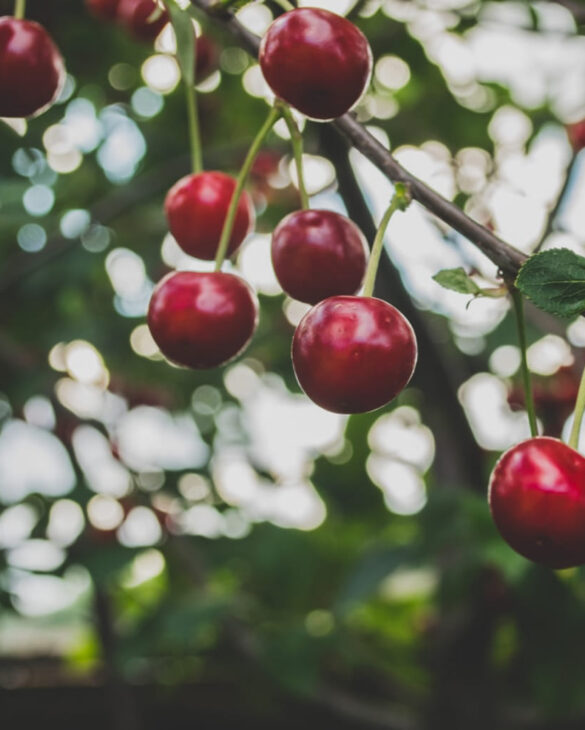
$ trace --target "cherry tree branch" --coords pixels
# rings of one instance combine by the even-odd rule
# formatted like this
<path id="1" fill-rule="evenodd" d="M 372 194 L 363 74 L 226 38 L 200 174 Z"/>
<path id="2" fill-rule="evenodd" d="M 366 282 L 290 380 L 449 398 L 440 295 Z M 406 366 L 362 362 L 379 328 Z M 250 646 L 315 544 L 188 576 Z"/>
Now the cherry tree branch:
<path id="1" fill-rule="evenodd" d="M 349 112 L 331 123 L 346 136 L 355 148 L 360 152 L 393 182 L 400 182 L 409 185 L 413 199 L 417 201 L 433 214 L 448 224 L 465 237 L 478 248 L 509 278 L 514 278 L 526 255 L 501 239 L 471 218 L 459 208 L 402 167 L 388 150 L 377 140 Z M 231 32 L 243 48 L 253 55 L 257 57 L 260 40 L 257 36 L 246 29 L 228 9 L 218 7 L 210 0 L 190 0 L 193 6 L 221 24 Z"/>

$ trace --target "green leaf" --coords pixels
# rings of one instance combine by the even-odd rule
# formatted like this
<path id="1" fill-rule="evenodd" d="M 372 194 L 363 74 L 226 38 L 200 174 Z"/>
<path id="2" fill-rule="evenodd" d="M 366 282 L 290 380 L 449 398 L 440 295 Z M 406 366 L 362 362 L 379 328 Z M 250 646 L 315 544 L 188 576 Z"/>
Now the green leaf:
<path id="1" fill-rule="evenodd" d="M 471 277 L 467 274 L 463 268 L 459 267 L 454 269 L 445 269 L 438 272 L 433 279 L 444 288 L 464 294 L 470 294 L 477 296 L 482 295 L 482 290 Z"/>
<path id="2" fill-rule="evenodd" d="M 189 86 L 195 85 L 195 75 L 196 41 L 195 32 L 190 14 L 186 11 L 182 9 L 172 0 L 165 3 L 168 9 L 172 25 L 175 33 L 177 48 L 177 58 L 181 71 L 184 82 Z"/>
<path id="3" fill-rule="evenodd" d="M 576 254 L 572 250 L 562 248 L 549 250 L 530 257 L 521 268 L 516 280 L 516 287 L 538 307 L 545 311 L 561 317 L 572 317 L 585 311 L 585 258 Z"/>

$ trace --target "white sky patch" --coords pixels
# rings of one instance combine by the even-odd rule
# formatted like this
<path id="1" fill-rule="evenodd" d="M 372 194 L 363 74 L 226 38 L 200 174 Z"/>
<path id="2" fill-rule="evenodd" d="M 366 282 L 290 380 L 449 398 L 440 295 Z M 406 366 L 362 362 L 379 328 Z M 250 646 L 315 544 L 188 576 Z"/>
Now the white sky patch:
<path id="1" fill-rule="evenodd" d="M 97 429 L 88 425 L 82 425 L 77 428 L 73 434 L 72 441 L 76 457 L 91 490 L 97 493 L 118 497 L 124 496 L 130 492 L 132 487 L 130 472 L 113 456 L 109 440 Z"/>
<path id="2" fill-rule="evenodd" d="M 459 388 L 459 399 L 463 407 L 477 441 L 482 448 L 497 451 L 502 451 L 521 441 L 530 437 L 530 429 L 527 415 L 525 411 L 512 411 L 507 401 L 507 388 L 503 381 L 494 375 L 487 373 L 476 373 Z"/>
<path id="3" fill-rule="evenodd" d="M 75 485 L 75 474 L 68 454 L 62 443 L 53 434 L 19 420 L 12 420 L 7 422 L 0 434 L 0 502 L 9 504 L 20 501 L 30 494 L 36 492 L 48 496 L 58 497 L 69 493 Z"/>
<path id="4" fill-rule="evenodd" d="M 186 414 L 173 416 L 165 409 L 146 406 L 139 406 L 126 413 L 119 421 L 116 428 L 116 438 L 122 460 L 131 468 L 138 471 L 146 471 L 150 469 L 179 470 L 204 467 L 209 455 L 209 449 L 202 439 L 193 418 Z"/>

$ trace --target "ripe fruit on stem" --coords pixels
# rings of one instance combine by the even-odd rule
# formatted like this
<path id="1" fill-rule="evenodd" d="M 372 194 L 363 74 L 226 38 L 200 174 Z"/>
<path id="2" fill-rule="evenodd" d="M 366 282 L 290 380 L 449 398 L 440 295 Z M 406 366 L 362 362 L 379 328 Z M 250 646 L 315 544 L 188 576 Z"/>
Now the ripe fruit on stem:
<path id="1" fill-rule="evenodd" d="M 416 338 L 409 322 L 395 307 L 380 299 L 369 297 L 335 296 L 324 300 L 311 309 L 300 322 L 293 338 L 292 353 L 293 366 L 300 386 L 313 401 L 325 409 L 339 413 L 358 413 L 374 410 L 390 402 L 407 384 L 413 373 L 417 356 Z"/>
<path id="2" fill-rule="evenodd" d="M 217 171 L 209 171 L 186 176 L 177 182 L 166 195 L 165 210 L 170 230 L 180 246 L 189 255 L 206 260 L 211 260 L 215 258 L 223 227 L 231 200 L 236 186 L 236 180 L 227 174 Z M 244 191 L 239 200 L 235 219 L 228 246 L 228 256 L 235 251 L 253 227 L 255 216 L 250 197 Z"/>
<path id="3" fill-rule="evenodd" d="M 138 40 L 146 42 L 154 41 L 169 20 L 168 14 L 166 10 L 162 11 L 160 15 L 154 20 L 150 20 L 158 7 L 157 3 L 153 0 L 119 0 L 117 18 L 121 25 L 132 35 Z"/>
<path id="4" fill-rule="evenodd" d="M 504 453 L 495 466 L 489 483 L 489 502 L 494 521 L 502 536 L 514 550 L 530 560 L 558 569 L 576 566 L 585 563 L 585 459 L 577 451 L 558 440 L 548 437 L 535 437 L 516 445 Z"/>
<path id="5" fill-rule="evenodd" d="M 328 11 L 316 8 L 298 8 L 282 15 L 270 25 L 261 43 L 259 55 L 260 66 L 267 83 L 275 94 L 309 117 L 321 120 L 333 119 L 347 112 L 359 99 L 368 85 L 372 68 L 372 55 L 368 41 L 358 28 L 345 18 Z"/>
<path id="6" fill-rule="evenodd" d="M 238 276 L 221 272 L 210 272 L 206 273 L 182 271 L 169 274 L 160 281 L 155 288 L 149 305 L 148 323 L 152 336 L 163 354 L 170 360 L 180 365 L 196 369 L 212 368 L 225 363 L 238 355 L 247 345 L 252 337 L 258 321 L 258 305 L 256 297 L 250 286 Z"/>
<path id="7" fill-rule="evenodd" d="M 292 297 L 303 302 L 314 304 L 330 296 L 355 294 L 361 285 L 365 272 L 367 256 L 367 243 L 359 228 L 349 219 L 332 211 L 322 210 L 302 210 L 291 213 L 282 220 L 273 233 L 271 248 L 273 266 L 278 280 L 284 291 Z"/>
<path id="8" fill-rule="evenodd" d="M 57 98 L 65 81 L 65 67 L 60 53 L 47 31 L 36 22 L 6 16 L 0 18 L 0 117 L 29 117 L 38 115 L 47 109 Z"/>

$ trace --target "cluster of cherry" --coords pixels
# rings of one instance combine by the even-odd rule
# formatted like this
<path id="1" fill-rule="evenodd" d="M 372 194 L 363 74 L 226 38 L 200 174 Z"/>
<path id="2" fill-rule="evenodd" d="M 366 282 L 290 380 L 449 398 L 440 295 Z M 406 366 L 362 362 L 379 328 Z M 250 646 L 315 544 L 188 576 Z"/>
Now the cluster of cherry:
<path id="1" fill-rule="evenodd" d="M 416 363 L 417 345 L 412 327 L 399 311 L 386 302 L 371 296 L 384 225 L 376 238 L 369 264 L 364 236 L 350 219 L 328 210 L 311 210 L 306 205 L 280 222 L 272 236 L 272 259 L 276 276 L 287 295 L 313 306 L 298 325 L 292 341 L 292 364 L 301 387 L 316 404 L 340 414 L 371 411 L 391 401 L 408 384 Z M 242 352 L 252 338 L 258 319 L 258 302 L 252 289 L 241 277 L 220 271 L 224 255 L 234 253 L 254 225 L 254 209 L 241 181 L 218 171 L 195 172 L 176 183 L 167 195 L 165 208 L 170 230 L 183 250 L 193 257 L 217 261 L 214 273 L 176 272 L 168 274 L 154 289 L 148 312 L 149 328 L 162 353 L 172 362 L 192 368 L 209 368 L 224 364 Z M 576 450 L 580 417 L 568 446 L 556 439 L 536 436 L 508 450 L 497 463 L 490 481 L 489 497 L 494 522 L 508 543 L 526 558 L 557 568 L 585 564 L 585 460 Z M 299 8 L 282 14 L 269 28 L 261 44 L 259 65 L 280 106 L 286 102 L 310 118 L 324 121 L 342 115 L 357 102 L 370 80 L 372 60 L 369 44 L 361 32 L 345 18 L 318 8 Z M 37 116 L 57 99 L 66 79 L 63 58 L 45 28 L 18 15 L 0 18 L 0 117 L 17 118 Z M 153 0 L 85 0 L 88 7 L 100 18 L 117 23 L 139 39 L 151 41 L 169 20 L 168 13 Z M 213 55 L 208 44 L 199 40 L 194 61 L 198 77 Z M 585 126 L 581 123 L 568 129 L 576 152 L 585 145 Z M 580 415 L 585 407 L 585 385 L 577 398 Z M 365 276 L 364 296 L 356 296 Z M 289 108 L 281 106 L 271 122 Z M 384 218 L 386 224 L 394 204 Z"/>
<path id="2" fill-rule="evenodd" d="M 315 305 L 305 316 L 294 333 L 292 359 L 298 381 L 307 395 L 320 406 L 337 413 L 354 413 L 372 410 L 388 403 L 405 387 L 414 370 L 417 348 L 413 330 L 402 314 L 388 303 L 370 296 L 354 296 L 363 283 L 367 261 L 367 245 L 361 232 L 352 221 L 332 211 L 303 209 L 290 214 L 277 226 L 272 238 L 272 259 L 275 273 L 284 291 L 296 300 Z M 344 113 L 360 98 L 370 79 L 372 59 L 368 41 L 349 20 L 324 10 L 303 7 L 284 14 L 271 24 L 261 44 L 260 65 L 265 78 L 277 97 L 313 119 L 332 119 Z M 224 364 L 242 352 L 251 340 L 257 324 L 258 306 L 253 290 L 240 276 L 220 271 L 221 255 L 216 272 L 171 272 L 155 287 L 147 318 L 153 338 L 167 359 L 190 368 L 209 368 Z M 236 179 L 216 170 L 189 174 L 174 185 L 166 197 L 165 209 L 171 233 L 185 253 L 200 259 L 216 260 L 232 197 L 236 194 Z M 254 225 L 254 210 L 245 191 L 238 200 L 224 253 L 233 254 Z"/>

